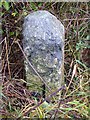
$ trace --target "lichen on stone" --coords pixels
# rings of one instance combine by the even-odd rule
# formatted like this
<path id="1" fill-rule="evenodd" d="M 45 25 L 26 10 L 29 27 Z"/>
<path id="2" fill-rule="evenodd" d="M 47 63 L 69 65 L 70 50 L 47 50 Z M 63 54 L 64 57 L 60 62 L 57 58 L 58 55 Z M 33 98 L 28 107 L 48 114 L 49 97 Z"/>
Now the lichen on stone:
<path id="1" fill-rule="evenodd" d="M 23 28 L 23 48 L 25 53 L 28 58 L 28 59 L 39 74 L 46 82 L 51 89 L 52 90 L 55 88 L 60 88 L 62 81 L 63 70 L 61 70 L 61 68 L 63 69 L 64 51 L 64 28 L 61 22 L 53 15 L 47 11 L 41 10 L 30 14 L 25 18 Z M 26 61 L 25 60 L 26 71 L 27 81 L 33 83 L 31 82 L 35 83 L 34 82 L 40 85 L 42 83 L 38 77 Z"/>

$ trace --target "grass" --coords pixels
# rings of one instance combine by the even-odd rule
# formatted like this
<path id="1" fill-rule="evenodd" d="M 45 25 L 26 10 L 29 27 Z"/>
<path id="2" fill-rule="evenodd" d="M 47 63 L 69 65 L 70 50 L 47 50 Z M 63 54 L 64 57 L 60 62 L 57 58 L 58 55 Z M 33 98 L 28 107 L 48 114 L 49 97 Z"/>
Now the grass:
<path id="1" fill-rule="evenodd" d="M 90 44 L 86 41 L 90 40 L 89 29 L 90 20 L 89 7 L 90 7 L 89 2 L 81 3 L 70 2 L 50 3 L 40 3 L 42 2 L 34 3 L 30 3 L 28 2 L 24 3 L 4 2 L 2 4 L 3 5 L 1 9 L 2 12 L 0 13 L 2 17 L 2 29 L 0 29 L 0 31 L 2 34 L 2 40 L 0 41 L 0 45 L 2 45 L 2 49 L 0 55 L 1 57 L 2 55 L 2 67 L 1 65 L 3 75 L 2 80 L 3 84 L 2 89 L 2 93 L 1 95 L 3 99 L 0 99 L 0 101 L 4 103 L 1 106 L 1 113 L 3 118 L 58 118 L 69 118 L 74 119 L 78 118 L 83 119 L 89 119 L 90 111 L 89 101 L 90 97 L 89 93 L 90 77 L 90 65 L 89 61 L 90 61 L 89 55 L 90 51 Z M 51 12 L 53 14 L 62 22 L 65 27 L 65 50 L 64 75 L 65 87 L 62 91 L 62 96 L 59 102 L 55 101 L 53 103 L 49 103 L 44 100 L 41 97 L 39 102 L 36 98 L 37 97 L 32 97 L 32 91 L 28 90 L 23 84 L 25 85 L 26 84 L 25 80 L 24 82 L 25 76 L 22 76 L 23 70 L 23 55 L 20 50 L 18 46 L 18 45 L 14 42 L 18 40 L 21 44 L 22 36 L 21 34 L 22 30 L 23 18 L 30 13 L 37 10 L 47 10 Z M 55 93 L 50 94 L 50 97 L 55 97 L 56 95 L 56 91 L 53 92 Z M 1 7 L 1 2 L 0 1 L 0 5 Z"/>

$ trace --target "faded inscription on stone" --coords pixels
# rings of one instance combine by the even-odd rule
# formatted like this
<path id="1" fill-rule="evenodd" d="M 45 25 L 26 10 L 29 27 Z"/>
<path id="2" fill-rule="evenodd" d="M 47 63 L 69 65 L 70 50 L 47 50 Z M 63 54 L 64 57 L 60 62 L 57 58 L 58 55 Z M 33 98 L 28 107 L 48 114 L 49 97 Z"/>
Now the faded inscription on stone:
<path id="1" fill-rule="evenodd" d="M 61 84 L 63 80 L 63 68 L 64 50 L 64 27 L 60 21 L 53 15 L 47 11 L 43 10 L 41 10 L 32 13 L 25 17 L 23 27 L 23 48 L 25 53 L 28 58 L 28 59 L 39 74 L 46 82 L 49 87 L 50 87 L 52 91 L 56 89 L 60 88 Z M 28 61 L 25 61 L 26 73 L 27 82 L 31 84 L 28 85 L 31 85 L 31 89 L 35 90 L 40 91 L 41 86 L 42 82 L 37 75 L 32 69 L 27 62 Z"/>

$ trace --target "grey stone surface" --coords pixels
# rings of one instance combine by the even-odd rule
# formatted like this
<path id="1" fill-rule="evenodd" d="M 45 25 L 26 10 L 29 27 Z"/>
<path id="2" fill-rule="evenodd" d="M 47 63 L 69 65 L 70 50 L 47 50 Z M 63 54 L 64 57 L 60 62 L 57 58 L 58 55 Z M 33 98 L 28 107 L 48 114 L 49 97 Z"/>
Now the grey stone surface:
<path id="1" fill-rule="evenodd" d="M 51 91 L 54 91 L 56 89 L 60 88 L 61 84 L 63 80 L 63 70 L 64 52 L 64 27 L 60 21 L 53 15 L 47 11 L 43 10 L 41 10 L 32 13 L 25 17 L 23 27 L 23 48 L 25 53 L 28 58 L 28 59 L 39 74 L 46 82 L 51 89 Z M 42 83 L 38 76 L 37 75 L 32 69 L 27 62 L 28 61 L 25 61 L 27 81 L 30 83 L 31 87 L 31 89 L 39 91 L 37 90 L 39 89 L 40 91 L 40 87 Z"/>

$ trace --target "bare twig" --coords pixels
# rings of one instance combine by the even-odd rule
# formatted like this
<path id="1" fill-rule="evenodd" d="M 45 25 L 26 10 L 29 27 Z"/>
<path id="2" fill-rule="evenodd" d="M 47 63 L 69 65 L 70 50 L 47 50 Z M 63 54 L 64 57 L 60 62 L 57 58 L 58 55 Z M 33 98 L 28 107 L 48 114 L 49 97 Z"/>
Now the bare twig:
<path id="1" fill-rule="evenodd" d="M 57 91 L 53 92 L 50 96 L 47 97 L 35 106 L 34 107 L 29 109 L 28 107 L 28 110 L 21 114 L 23 115 L 23 116 L 27 114 L 27 113 L 32 111 L 33 110 L 34 110 L 38 107 L 43 103 L 48 100 L 52 97 L 54 96 L 60 91 L 66 88 L 64 87 L 66 86 L 64 86 L 60 87 Z"/>
<path id="2" fill-rule="evenodd" d="M 72 76 L 69 84 L 67 88 L 66 92 L 64 96 L 66 96 L 67 93 L 69 89 L 72 82 L 77 70 L 77 64 L 75 64 L 73 70 Z"/>
<path id="3" fill-rule="evenodd" d="M 90 20 L 89 16 L 88 18 L 78 18 L 78 21 L 80 21 L 83 20 L 81 21 L 86 20 Z M 75 18 L 70 18 L 72 19 L 65 19 L 62 21 L 68 21 L 72 20 L 73 21 L 77 21 L 77 18 L 73 19 Z"/>
<path id="4" fill-rule="evenodd" d="M 8 52 L 8 48 L 6 38 L 5 36 L 5 40 L 6 50 L 6 56 L 8 69 L 9 75 L 10 80 L 11 79 L 11 75 L 9 62 Z"/>

